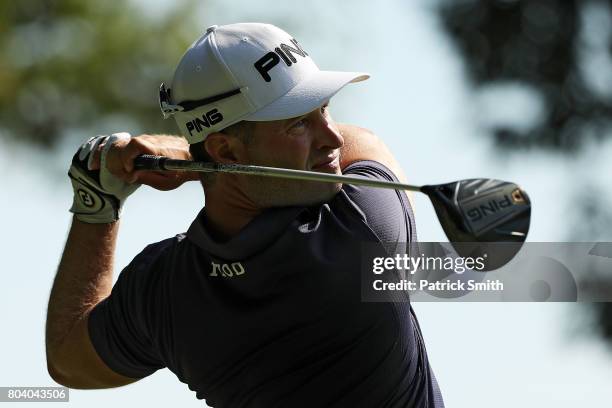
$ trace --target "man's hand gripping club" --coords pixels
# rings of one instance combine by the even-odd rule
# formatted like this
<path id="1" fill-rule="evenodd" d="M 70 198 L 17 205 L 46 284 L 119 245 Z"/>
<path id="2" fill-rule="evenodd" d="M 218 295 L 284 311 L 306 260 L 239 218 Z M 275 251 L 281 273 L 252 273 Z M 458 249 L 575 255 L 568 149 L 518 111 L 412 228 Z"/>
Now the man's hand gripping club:
<path id="1" fill-rule="evenodd" d="M 73 204 L 70 210 L 81 222 L 96 224 L 113 222 L 119 219 L 124 201 L 143 183 L 160 190 L 170 190 L 178 187 L 186 181 L 198 179 L 195 173 L 134 171 L 133 161 L 138 155 L 147 154 L 169 155 L 174 158 L 187 160 L 191 159 L 188 149 L 188 145 L 184 139 L 170 136 L 157 136 L 144 135 L 132 138 L 127 132 L 89 138 L 78 150 L 74 156 L 68 174 L 71 179 L 74 192 Z"/>

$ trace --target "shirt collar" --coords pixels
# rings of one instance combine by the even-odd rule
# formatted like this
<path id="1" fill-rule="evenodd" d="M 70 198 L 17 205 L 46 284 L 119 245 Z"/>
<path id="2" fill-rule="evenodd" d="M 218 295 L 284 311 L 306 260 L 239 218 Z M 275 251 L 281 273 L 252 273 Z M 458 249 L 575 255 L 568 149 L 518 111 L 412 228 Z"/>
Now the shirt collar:
<path id="1" fill-rule="evenodd" d="M 211 255 L 223 259 L 231 260 L 236 259 L 245 259 L 267 247 L 278 238 L 306 207 L 280 207 L 267 209 L 248 223 L 240 232 L 227 241 L 221 242 L 216 241 L 209 233 L 205 227 L 205 208 L 202 209 L 187 231 L 187 237 L 196 245 Z"/>

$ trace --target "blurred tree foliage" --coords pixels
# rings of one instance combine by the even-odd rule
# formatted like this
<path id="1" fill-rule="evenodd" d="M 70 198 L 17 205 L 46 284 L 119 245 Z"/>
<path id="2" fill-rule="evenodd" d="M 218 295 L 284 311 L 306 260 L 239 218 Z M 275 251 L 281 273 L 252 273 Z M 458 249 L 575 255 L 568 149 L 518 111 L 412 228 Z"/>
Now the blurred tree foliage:
<path id="1" fill-rule="evenodd" d="M 117 115 L 128 118 L 145 129 L 158 131 L 175 130 L 172 121 L 163 121 L 157 106 L 158 83 L 170 80 L 174 66 L 186 48 L 199 32 L 192 12 L 195 0 L 179 2 L 167 15 L 156 17 L 146 15 L 132 2 L 125 0 L 100 1 L 64 0 L 21 0 L 0 2 L 0 132 L 9 137 L 50 147 L 71 129 L 87 129 L 100 120 Z"/>
<path id="2" fill-rule="evenodd" d="M 445 28 L 465 59 L 469 76 L 479 86 L 502 80 L 515 80 L 530 85 L 544 98 L 548 114 L 541 124 L 525 133 L 506 126 L 494 128 L 492 134 L 498 144 L 512 148 L 538 147 L 571 153 L 585 141 L 585 134 L 600 139 L 610 135 L 612 112 L 612 70 L 609 62 L 612 49 L 612 30 L 601 25 L 611 24 L 604 14 L 612 5 L 612 0 L 532 0 L 528 1 L 506 0 L 451 0 L 442 2 L 438 10 Z M 599 72 L 595 77 L 590 69 L 597 69 L 597 63 L 607 60 L 607 64 L 599 64 L 600 69 L 611 71 L 606 73 Z M 599 21 L 592 13 L 599 14 Z"/>
<path id="3" fill-rule="evenodd" d="M 522 132 L 508 126 L 493 127 L 491 135 L 501 148 L 512 150 L 526 148 L 537 148 L 569 155 L 580 154 L 580 147 L 590 142 L 612 136 L 612 0 L 525 0 L 450 0 L 441 2 L 438 10 L 443 26 L 464 57 L 468 74 L 478 88 L 500 81 L 517 81 L 533 88 L 543 97 L 546 105 L 546 115 L 539 125 Z M 589 241 L 604 240 L 611 241 L 612 208 L 599 191 L 588 184 L 589 180 L 582 180 L 571 187 L 577 194 L 567 210 L 574 218 L 568 217 L 568 239 Z M 612 348 L 612 303 L 593 303 L 588 306 L 593 313 L 600 334 Z M 595 292 L 612 288 L 609 271 L 589 270 L 589 281 L 581 283 Z"/>

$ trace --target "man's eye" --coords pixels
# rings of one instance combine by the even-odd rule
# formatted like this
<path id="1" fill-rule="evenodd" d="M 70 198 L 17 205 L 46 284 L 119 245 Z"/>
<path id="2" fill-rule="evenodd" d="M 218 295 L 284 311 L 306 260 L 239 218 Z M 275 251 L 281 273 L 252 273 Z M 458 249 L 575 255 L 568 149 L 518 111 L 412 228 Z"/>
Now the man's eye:
<path id="1" fill-rule="evenodd" d="M 292 125 L 290 129 L 294 129 L 304 127 L 306 124 L 306 120 L 304 119 L 302 119 Z"/>

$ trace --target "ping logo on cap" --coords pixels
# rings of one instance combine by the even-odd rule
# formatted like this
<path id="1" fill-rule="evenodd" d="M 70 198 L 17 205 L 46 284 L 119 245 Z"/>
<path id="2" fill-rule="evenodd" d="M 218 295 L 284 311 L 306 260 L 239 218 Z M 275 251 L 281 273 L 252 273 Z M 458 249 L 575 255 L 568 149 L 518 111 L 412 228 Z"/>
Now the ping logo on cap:
<path id="1" fill-rule="evenodd" d="M 222 114 L 216 108 L 202 114 L 201 118 L 197 117 L 194 119 L 185 123 L 185 125 L 191 136 L 193 136 L 194 129 L 197 133 L 201 133 L 204 127 L 209 128 L 214 125 L 220 122 L 224 119 Z"/>
<path id="2" fill-rule="evenodd" d="M 295 39 L 291 39 L 291 42 L 295 47 L 282 43 L 274 49 L 274 52 L 269 52 L 254 63 L 254 66 L 266 82 L 270 82 L 272 79 L 268 72 L 282 60 L 289 67 L 293 64 L 298 62 L 298 61 L 293 54 L 299 55 L 304 58 L 308 56 L 308 55 L 301 47 Z"/>

